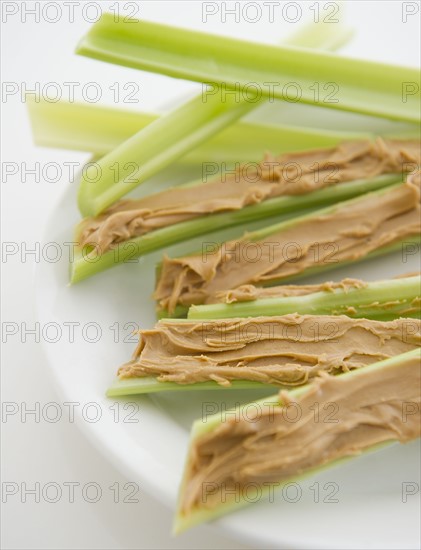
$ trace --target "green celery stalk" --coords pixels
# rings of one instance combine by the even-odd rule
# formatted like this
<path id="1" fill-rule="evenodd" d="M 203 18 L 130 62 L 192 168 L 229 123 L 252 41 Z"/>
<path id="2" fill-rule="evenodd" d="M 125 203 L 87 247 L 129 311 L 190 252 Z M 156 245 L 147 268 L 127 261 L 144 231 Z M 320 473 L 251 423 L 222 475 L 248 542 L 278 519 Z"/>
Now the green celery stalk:
<path id="1" fill-rule="evenodd" d="M 343 57 L 302 48 L 272 46 L 143 21 L 115 22 L 112 14 L 103 14 L 78 45 L 77 53 L 100 60 L 179 78 L 245 90 L 250 83 L 256 84 L 260 93 L 264 96 L 296 101 L 393 119 L 417 123 L 420 119 L 420 91 L 418 69 Z M 216 86 L 212 92 L 219 96 L 220 89 Z"/>
<path id="2" fill-rule="evenodd" d="M 346 290 L 339 288 L 298 296 L 266 298 L 229 304 L 223 303 L 198 306 L 191 306 L 188 312 L 188 319 L 217 319 L 235 317 L 271 316 L 291 313 L 321 315 L 346 315 L 350 317 L 361 317 L 385 321 L 400 317 L 419 317 L 421 312 L 421 276 L 378 281 L 368 283 L 365 287 Z"/>
<path id="3" fill-rule="evenodd" d="M 181 512 L 181 502 L 183 493 L 186 489 L 187 479 L 187 467 L 193 448 L 196 439 L 214 430 L 224 423 L 219 413 L 207 417 L 206 421 L 199 419 L 194 422 L 191 431 L 189 448 L 184 473 L 179 492 L 179 500 L 173 527 L 176 535 L 200 523 L 211 520 L 246 506 L 251 501 L 240 494 L 234 495 L 230 493 L 224 502 L 213 508 L 196 508 L 187 516 Z M 390 373 L 399 378 L 399 369 L 405 365 L 412 364 L 413 361 L 421 360 L 420 349 L 416 349 L 396 356 L 337 376 L 344 382 L 359 379 L 363 384 L 365 379 L 369 385 L 371 381 L 372 373 L 378 373 L 379 378 L 384 373 Z M 262 399 L 251 404 L 241 405 L 226 413 L 225 418 L 230 419 L 235 413 L 240 418 L 248 418 L 247 411 L 252 404 L 254 410 L 263 410 L 269 406 L 280 407 L 284 406 L 278 394 L 273 396 Z M 321 466 L 316 466 L 305 472 L 296 474 L 276 485 L 277 490 L 281 490 L 286 483 L 296 482 L 352 459 L 354 457 L 343 457 Z M 300 398 L 311 388 L 311 383 L 288 391 L 290 399 L 299 403 Z M 364 449 L 363 453 L 371 452 L 388 445 L 394 441 L 388 441 Z M 261 489 L 263 498 L 267 495 L 272 487 L 264 484 Z"/>
<path id="4" fill-rule="evenodd" d="M 156 378 L 152 377 L 143 377 L 141 378 L 132 378 L 122 379 L 116 378 L 106 392 L 106 397 L 120 397 L 128 395 L 134 395 L 147 394 L 165 391 L 187 391 L 206 390 L 245 389 L 272 388 L 275 386 L 247 380 L 238 380 L 232 381 L 230 386 L 223 387 L 217 383 L 212 381 L 181 385 L 174 382 L 158 382 Z M 276 387 L 281 388 L 278 384 Z"/>
<path id="5" fill-rule="evenodd" d="M 229 95 L 223 102 L 217 93 L 207 98 L 202 93 L 188 102 L 156 120 L 100 159 L 95 167 L 94 178 L 86 173 L 82 175 L 79 191 L 78 202 L 81 213 L 85 216 L 96 216 L 117 200 L 195 147 L 208 139 L 255 108 L 259 102 L 259 98 L 255 97 L 253 102 L 238 99 L 235 95 Z M 348 39 L 350 33 L 341 27 L 332 28 L 323 24 L 310 24 L 307 31 L 301 31 L 296 40 L 293 35 L 288 41 L 289 45 L 296 46 L 303 42 L 314 47 L 336 47 Z M 114 61 L 112 54 L 115 50 L 115 44 L 109 44 L 111 57 L 104 60 Z M 78 47 L 77 53 L 87 53 L 81 45 L 86 41 L 86 37 Z M 110 23 L 110 14 L 105 14 L 101 21 Z M 111 38 L 111 27 L 105 34 Z M 96 24 L 90 30 L 95 33 Z M 346 36 L 343 40 L 342 33 Z"/>
<path id="6" fill-rule="evenodd" d="M 26 97 L 35 144 L 42 146 L 86 151 L 101 156 L 111 151 L 145 127 L 159 118 L 159 114 L 138 112 L 86 103 L 61 101 L 51 102 L 39 97 Z M 312 148 L 333 146 L 343 141 L 362 139 L 374 139 L 374 134 L 367 132 L 363 133 L 336 131 L 300 127 L 267 125 L 237 122 L 186 154 L 181 159 L 183 163 L 200 163 L 204 161 L 227 162 L 231 163 L 245 161 L 260 160 L 266 151 L 277 151 L 282 152 L 306 150 Z M 321 47 L 332 50 L 340 47 L 352 37 L 351 30 L 342 26 L 321 23 L 304 26 L 289 40 L 303 47 L 314 48 Z"/>
<path id="7" fill-rule="evenodd" d="M 28 96 L 27 102 L 32 128 L 33 137 L 36 144 L 42 146 L 91 152 L 97 156 L 103 156 L 130 138 L 139 131 L 158 119 L 159 115 L 87 104 L 61 101 L 53 103 L 39 98 L 35 100 Z M 374 139 L 375 134 L 326 130 L 311 128 L 238 122 L 224 129 L 219 133 L 181 157 L 179 161 L 184 164 L 198 164 L 211 161 L 229 163 L 259 161 L 267 151 L 275 151 L 279 153 L 301 151 L 315 148 L 332 147 L 344 141 Z"/>
<path id="8" fill-rule="evenodd" d="M 194 146 L 241 117 L 250 110 L 250 104 L 235 102 L 233 98 L 223 104 L 216 95 L 204 104 L 201 96 L 197 96 L 180 107 L 161 117 L 140 131 L 96 162 L 95 171 L 90 174 L 86 171 L 82 175 L 78 197 L 78 202 L 81 213 L 85 216 L 95 216 L 126 194 L 165 167 L 169 165 Z"/>
<path id="9" fill-rule="evenodd" d="M 311 267 L 301 274 L 284 278 L 276 283 L 275 284 L 298 282 L 314 274 L 324 273 L 324 272 L 349 265 L 378 257 L 401 250 L 404 245 L 410 243 L 421 247 L 421 235 L 414 235 L 416 236 L 411 236 L 410 241 L 406 238 L 389 245 L 381 247 L 363 257 L 343 262 L 333 263 L 327 263 L 323 265 Z M 178 304 L 175 309 L 172 315 L 166 309 L 159 309 L 157 312 L 157 319 L 170 318 L 182 318 L 187 316 L 189 311 L 189 307 Z M 157 267 L 157 276 L 159 276 L 160 268 L 160 264 Z M 294 218 L 298 220 L 303 218 Z M 317 213 L 323 211 L 315 211 Z"/>
<path id="10" fill-rule="evenodd" d="M 332 186 L 303 195 L 287 196 L 282 196 L 245 207 L 239 210 L 203 216 L 156 230 L 139 237 L 121 243 L 111 250 L 93 257 L 86 251 L 78 250 L 70 267 L 70 279 L 72 284 L 94 275 L 104 270 L 179 242 L 220 229 L 274 216 L 278 218 L 289 214 L 330 204 L 382 188 L 401 180 L 402 175 L 389 174 L 366 180 L 359 180 Z M 76 231 L 75 241 L 78 242 L 78 236 Z"/>
<path id="11" fill-rule="evenodd" d="M 78 102 L 69 102 L 65 101 L 51 102 L 39 97 L 34 99 L 29 95 L 26 100 L 35 144 L 41 146 L 90 152 L 97 156 L 102 156 L 112 150 L 159 117 L 155 114 L 144 113 Z"/>

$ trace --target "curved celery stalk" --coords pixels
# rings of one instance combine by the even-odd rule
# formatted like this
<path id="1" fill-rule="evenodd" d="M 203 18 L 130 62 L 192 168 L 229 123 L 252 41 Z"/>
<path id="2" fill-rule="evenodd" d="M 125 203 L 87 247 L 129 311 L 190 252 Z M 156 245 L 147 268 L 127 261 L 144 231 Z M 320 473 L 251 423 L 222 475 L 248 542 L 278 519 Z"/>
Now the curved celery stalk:
<path id="1" fill-rule="evenodd" d="M 257 84 L 260 93 L 264 96 L 296 101 L 416 123 L 420 120 L 420 98 L 419 71 L 415 68 L 409 68 L 349 58 L 310 50 L 261 44 L 143 21 L 115 22 L 112 14 L 104 14 L 78 45 L 77 53 L 97 59 L 174 77 L 226 86 L 233 89 L 239 86 L 242 91 L 252 82 Z M 219 94 L 218 88 L 214 88 L 212 93 Z"/>
<path id="2" fill-rule="evenodd" d="M 212 508 L 203 505 L 194 507 L 187 515 L 182 510 L 182 504 L 184 493 L 187 489 L 189 466 L 192 459 L 196 440 L 205 435 L 210 433 L 226 422 L 233 418 L 239 418 L 243 422 L 250 421 L 247 412 L 251 406 L 258 411 L 288 406 L 281 402 L 278 394 L 248 404 L 237 407 L 223 416 L 219 414 L 207 417 L 206 421 L 199 419 L 194 422 L 191 430 L 190 441 L 183 477 L 180 485 L 178 506 L 174 520 L 174 532 L 178 534 L 200 523 L 211 520 L 241 508 L 251 502 L 240 490 L 234 489 L 224 495 L 225 499 Z M 373 380 L 380 380 L 384 377 L 398 380 L 404 368 L 414 372 L 414 396 L 417 392 L 417 388 L 421 356 L 419 348 L 402 354 L 337 376 L 333 379 L 342 385 L 355 382 L 363 389 L 373 386 Z M 277 483 L 263 483 L 260 488 L 260 494 L 264 497 L 275 489 L 280 490 L 288 483 L 299 481 L 349 460 L 354 457 L 345 455 L 324 464 L 317 464 L 305 471 L 291 475 Z M 288 402 L 296 402 L 300 407 L 300 400 L 312 389 L 312 383 L 295 389 L 288 391 Z M 392 443 L 393 439 L 362 448 L 363 453 L 373 451 Z M 342 406 L 338 405 L 338 417 L 337 422 L 346 421 L 347 417 L 346 407 L 344 407 L 345 413 L 340 412 Z M 396 415 L 396 424 L 407 422 L 404 415 Z M 237 439 L 233 438 L 231 442 L 232 447 L 236 445 Z M 398 396 L 402 403 L 402 408 L 405 400 Z M 329 429 L 328 423 L 324 426 Z M 415 433 L 412 438 L 416 437 Z"/>
<path id="3" fill-rule="evenodd" d="M 303 195 L 289 196 L 283 196 L 245 207 L 235 211 L 208 215 L 162 228 L 122 243 L 112 250 L 94 255 L 79 251 L 71 264 L 71 283 L 75 283 L 102 271 L 124 262 L 131 261 L 135 258 L 215 230 L 273 216 L 287 215 L 291 212 L 297 212 L 322 205 L 326 205 L 382 188 L 398 181 L 402 176 L 390 174 L 377 177 L 370 180 L 360 180 L 332 186 Z M 78 242 L 77 233 L 74 241 Z"/>
<path id="4" fill-rule="evenodd" d="M 159 115 L 80 103 L 74 103 L 61 101 L 54 103 L 41 99 L 35 101 L 28 96 L 27 102 L 34 140 L 37 145 L 91 152 L 100 157 L 112 150 L 157 119 Z M 267 151 L 287 152 L 302 151 L 314 148 L 332 147 L 344 141 L 374 139 L 375 134 L 327 130 L 289 126 L 237 122 L 190 151 L 176 161 L 185 164 L 199 164 L 207 161 L 232 163 L 256 161 L 261 159 Z M 404 138 L 408 140 L 408 134 L 404 134 Z"/>
<path id="5" fill-rule="evenodd" d="M 419 317 L 421 312 L 421 275 L 411 277 L 371 282 L 360 288 L 327 290 L 300 296 L 266 298 L 229 304 L 214 304 L 199 306 L 191 306 L 188 313 L 188 319 L 217 319 L 233 317 L 248 317 L 282 315 L 290 313 L 321 315 L 346 315 L 350 317 L 361 317 L 385 321 L 400 317 Z"/>
<path id="6" fill-rule="evenodd" d="M 97 215 L 114 202 L 159 171 L 181 157 L 186 153 L 237 120 L 257 106 L 260 98 L 256 95 L 251 102 L 230 94 L 222 100 L 218 94 L 207 95 L 202 93 L 182 106 L 159 118 L 101 159 L 95 169 L 96 178 L 92 182 L 87 173 L 82 176 L 78 199 L 80 211 L 84 216 Z M 349 38 L 350 32 L 344 27 L 312 23 L 297 36 L 289 38 L 287 43 L 293 46 L 298 46 L 302 43 L 316 47 L 328 47 L 335 48 Z M 113 61 L 112 56 L 116 45 L 111 43 L 108 53 L 112 57 L 104 60 Z M 84 49 L 79 47 L 77 53 L 85 53 Z M 105 14 L 104 21 L 109 20 L 109 14 Z M 112 34 L 107 31 L 107 37 L 112 38 Z"/>

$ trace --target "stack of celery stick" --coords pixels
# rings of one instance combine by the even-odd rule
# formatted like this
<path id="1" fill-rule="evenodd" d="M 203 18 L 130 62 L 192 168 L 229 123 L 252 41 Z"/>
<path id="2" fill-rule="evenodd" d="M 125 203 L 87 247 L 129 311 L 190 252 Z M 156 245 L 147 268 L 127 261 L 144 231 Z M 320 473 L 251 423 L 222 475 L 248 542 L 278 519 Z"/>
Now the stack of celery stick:
<path id="1" fill-rule="evenodd" d="M 80 245 L 69 272 L 73 284 L 126 261 L 202 235 L 203 242 L 213 230 L 239 226 L 236 238 L 220 243 L 206 256 L 202 251 L 175 258 L 164 257 L 156 272 L 155 298 L 160 319 L 155 327 L 140 332 L 140 342 L 132 359 L 120 368 L 118 377 L 106 394 L 112 397 L 163 391 L 270 387 L 279 394 L 254 403 L 260 419 L 214 417 L 194 422 L 175 524 L 177 532 L 247 504 L 242 492 L 248 483 L 260 483 L 267 491 L 347 457 L 396 441 L 405 442 L 419 436 L 414 412 L 406 423 L 400 413 L 404 402 L 419 403 L 421 282 L 419 272 L 373 282 L 354 279 L 298 284 L 300 278 L 407 247 L 414 252 L 420 244 L 420 145 L 418 127 L 420 120 L 419 72 L 415 69 L 341 57 L 335 53 L 353 34 L 341 24 L 315 23 L 305 26 L 278 47 L 141 21 L 116 20 L 112 14 L 103 14 L 77 46 L 77 53 L 98 60 L 202 83 L 202 93 L 166 114 L 138 113 L 77 103 L 35 101 L 28 103 L 36 144 L 92 152 L 96 179 L 88 169 L 83 172 L 77 200 L 83 218 L 75 230 L 75 239 Z M 290 100 L 285 91 L 292 81 L 300 91 L 297 101 L 325 109 L 332 108 L 405 123 L 406 131 L 381 137 L 372 132 L 350 132 L 249 122 L 242 119 L 273 96 L 278 100 Z M 171 165 L 199 165 L 206 162 L 240 166 L 234 176 L 221 172 L 208 182 L 194 181 L 134 200 L 123 197 Z M 336 400 L 340 404 L 337 423 L 313 426 L 321 447 L 317 448 L 307 429 L 315 419 L 309 411 Z M 251 245 L 269 250 L 259 261 L 233 258 L 232 250 L 243 251 Z M 313 91 L 334 82 L 338 101 L 325 102 Z M 293 402 L 303 412 L 295 423 L 285 423 L 284 413 Z M 285 260 L 280 251 L 293 242 L 302 255 Z M 246 232 L 255 220 L 269 220 L 263 229 Z M 307 454 L 299 453 L 294 433 L 301 433 Z M 298 171 L 294 186 L 285 174 L 292 164 Z M 272 459 L 260 462 L 254 450 L 259 446 Z M 253 184 L 241 172 L 246 164 L 252 164 Z M 404 83 L 416 83 L 403 98 Z M 326 245 L 322 256 L 313 254 L 321 243 Z M 231 471 L 225 472 L 221 465 L 232 459 Z M 248 94 L 221 93 L 245 88 Z M 205 485 L 212 484 L 212 494 L 203 495 Z M 332 250 L 338 259 L 328 262 Z M 260 329 L 250 336 L 250 326 Z"/>

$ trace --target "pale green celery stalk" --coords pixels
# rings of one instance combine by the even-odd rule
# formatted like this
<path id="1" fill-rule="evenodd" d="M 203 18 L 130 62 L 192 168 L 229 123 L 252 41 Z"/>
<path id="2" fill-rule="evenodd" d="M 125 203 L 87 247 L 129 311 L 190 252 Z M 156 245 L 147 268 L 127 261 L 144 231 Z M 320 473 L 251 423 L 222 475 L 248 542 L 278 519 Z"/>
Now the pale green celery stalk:
<path id="1" fill-rule="evenodd" d="M 53 103 L 39 98 L 35 100 L 28 96 L 27 102 L 32 128 L 33 137 L 36 145 L 90 152 L 98 156 L 105 155 L 157 119 L 159 115 L 80 103 L 74 103 L 62 101 Z M 301 127 L 237 122 L 190 151 L 178 160 L 183 164 L 199 164 L 208 161 L 231 164 L 241 162 L 260 161 L 266 152 L 280 153 L 300 151 L 315 148 L 332 147 L 344 141 L 367 139 L 374 139 L 374 134 L 316 129 Z M 418 137 L 406 134 L 405 138 Z"/>
<path id="2" fill-rule="evenodd" d="M 319 315 L 346 315 L 353 318 L 366 318 L 385 321 L 401 317 L 419 317 L 421 312 L 421 276 L 371 282 L 361 288 L 356 288 L 327 290 L 300 296 L 279 297 L 267 298 L 228 304 L 224 303 L 199 306 L 191 306 L 188 313 L 188 319 L 212 319 L 265 316 L 276 316 L 291 313 Z"/>
<path id="3" fill-rule="evenodd" d="M 190 437 L 190 441 L 184 473 L 179 492 L 179 500 L 173 526 L 174 532 L 178 534 L 200 523 L 212 520 L 226 514 L 240 509 L 250 503 L 251 501 L 242 495 L 227 494 L 224 502 L 213 508 L 197 508 L 187 516 L 181 513 L 181 499 L 187 483 L 187 467 L 193 448 L 195 440 L 202 436 L 211 432 L 224 423 L 220 413 L 207 417 L 205 421 L 201 419 L 196 420 L 193 424 Z M 400 355 L 342 374 L 338 375 L 344 382 L 358 379 L 362 381 L 374 372 L 378 372 L 380 378 L 384 372 L 393 372 L 399 378 L 399 369 L 410 361 L 421 359 L 420 349 L 415 349 Z M 288 483 L 300 481 L 310 476 L 315 475 L 327 469 L 341 464 L 356 457 L 344 457 L 321 466 L 316 466 L 304 473 L 300 473 L 271 486 L 265 484 L 261 489 L 261 495 L 265 498 L 274 487 L 279 492 Z M 224 417 L 231 420 L 235 413 L 240 418 L 248 418 L 247 411 L 252 404 L 254 410 L 263 410 L 269 407 L 283 407 L 279 394 L 262 399 L 251 404 L 241 405 L 230 411 Z M 298 401 L 311 387 L 311 383 L 288 391 L 288 395 L 291 401 Z M 374 451 L 391 444 L 393 440 L 374 445 L 363 450 L 363 454 Z"/>
<path id="4" fill-rule="evenodd" d="M 222 100 L 219 94 L 208 94 L 203 93 L 158 119 L 120 145 L 97 162 L 94 172 L 94 182 L 87 172 L 82 175 L 78 198 L 79 208 L 84 216 L 97 215 L 117 200 L 158 172 L 256 107 L 260 98 L 255 96 L 253 101 L 241 99 L 232 94 Z M 323 48 L 326 43 L 330 47 L 335 48 L 350 38 L 350 32 L 341 26 L 311 23 L 305 31 L 301 31 L 297 39 L 293 36 L 286 42 L 293 46 L 298 46 L 303 42 L 307 45 Z M 108 54 L 112 56 L 103 60 L 114 61 L 112 57 L 116 46 L 111 42 Z M 77 52 L 83 54 L 87 52 L 79 45 Z M 101 20 L 108 21 L 111 14 L 106 14 Z M 108 37 L 112 37 L 110 28 L 106 33 Z M 208 161 L 215 160 L 209 157 Z"/>
<path id="5" fill-rule="evenodd" d="M 192 384 L 178 384 L 174 382 L 159 382 L 155 377 L 144 377 L 140 378 L 132 378 L 122 379 L 116 378 L 112 384 L 108 389 L 106 393 L 107 397 L 119 397 L 127 395 L 134 395 L 147 394 L 165 391 L 184 391 L 211 390 L 242 389 L 274 388 L 274 385 L 264 384 L 257 382 L 245 380 L 240 380 L 232 381 L 230 386 L 224 387 L 216 382 L 211 381 Z M 276 386 L 279 390 L 282 387 L 276 384 Z"/>
<path id="6" fill-rule="evenodd" d="M 186 152 L 223 128 L 241 117 L 250 110 L 250 104 L 237 102 L 231 97 L 223 104 L 216 95 L 204 104 L 202 96 L 197 96 L 180 107 L 161 117 L 143 129 L 96 162 L 93 171 L 82 174 L 78 197 L 78 202 L 81 213 L 85 216 L 95 216 L 143 182 L 173 162 Z"/>
<path id="7" fill-rule="evenodd" d="M 26 100 L 29 112 L 34 140 L 37 145 L 85 151 L 101 156 L 108 153 L 142 129 L 159 118 L 159 114 L 137 112 L 85 103 L 60 101 L 53 102 L 37 97 L 28 96 Z M 329 147 L 344 141 L 360 139 L 373 139 L 374 135 L 369 133 L 329 131 L 319 129 L 256 124 L 240 122 L 226 128 L 203 144 L 195 147 L 181 158 L 183 163 L 199 163 L 204 161 L 227 162 L 231 163 L 245 161 L 260 160 L 266 151 L 281 152 L 296 151 L 319 147 Z M 290 43 L 312 48 L 322 48 L 334 50 L 349 41 L 352 34 L 351 30 L 341 25 L 320 23 L 304 26 L 290 38 Z"/>
<path id="8" fill-rule="evenodd" d="M 256 43 L 143 21 L 115 22 L 112 14 L 103 14 L 78 45 L 77 53 L 97 59 L 170 76 L 245 90 L 250 83 L 257 84 L 259 92 L 263 95 L 377 116 L 417 123 L 420 119 L 420 93 L 418 69 L 343 57 L 332 54 L 313 51 L 305 48 L 281 47 Z M 212 91 L 219 96 L 218 87 Z"/>
<path id="9" fill-rule="evenodd" d="M 283 196 L 245 207 L 239 210 L 203 216 L 156 230 L 139 237 L 121 243 L 111 250 L 104 253 L 93 254 L 86 250 L 77 252 L 70 267 L 70 275 L 71 283 L 75 283 L 121 263 L 132 261 L 136 258 L 183 241 L 220 229 L 265 218 L 274 217 L 278 218 L 289 214 L 319 207 L 363 194 L 369 191 L 377 190 L 401 180 L 402 175 L 392 174 L 366 180 L 359 180 L 332 186 L 303 195 Z M 80 241 L 76 230 L 75 243 Z"/>
<path id="10" fill-rule="evenodd" d="M 33 137 L 35 144 L 47 147 L 58 148 L 90 152 L 95 155 L 102 156 L 110 151 L 158 118 L 158 115 L 113 108 L 86 103 L 61 101 L 51 102 L 39 97 L 34 99 L 29 95 L 26 99 L 32 128 Z"/>

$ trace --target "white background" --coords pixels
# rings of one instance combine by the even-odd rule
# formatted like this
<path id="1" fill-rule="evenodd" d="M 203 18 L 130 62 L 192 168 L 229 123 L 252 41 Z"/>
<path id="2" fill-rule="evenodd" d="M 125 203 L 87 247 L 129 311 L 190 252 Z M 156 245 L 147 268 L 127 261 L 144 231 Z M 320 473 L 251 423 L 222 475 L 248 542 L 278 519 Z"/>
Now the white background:
<path id="1" fill-rule="evenodd" d="M 36 423 L 30 415 L 24 423 L 17 414 L 2 423 L 2 481 L 32 486 L 36 483 L 97 482 L 104 494 L 96 504 L 85 502 L 76 490 L 75 503 L 69 503 L 65 495 L 58 503 L 36 502 L 30 495 L 24 504 L 20 494 L 10 496 L 2 508 L 2 547 L 7 549 L 58 548 L 245 548 L 206 528 L 174 539 L 169 536 L 172 513 L 140 489 L 138 504 L 114 504 L 109 486 L 117 482 L 122 486 L 127 482 L 81 434 L 76 425 L 63 420 L 54 424 L 43 421 Z M 140 82 L 139 103 L 124 107 L 142 110 L 155 110 L 194 89 L 197 85 L 100 63 L 73 55 L 74 46 L 90 24 L 81 17 L 81 2 L 75 2 L 75 21 L 71 24 L 66 9 L 58 22 L 52 23 L 42 18 L 38 23 L 28 14 L 25 22 L 21 4 L 32 7 L 32 3 L 17 2 L 18 13 L 2 19 L 2 80 L 33 88 L 33 83 L 59 82 L 99 82 L 104 92 L 101 103 L 113 105 L 113 95 L 109 88 L 114 82 Z M 352 44 L 344 50 L 344 54 L 415 66 L 419 64 L 419 19 L 416 15 L 402 23 L 402 2 L 360 2 L 348 7 L 349 22 L 357 27 L 358 33 Z M 45 221 L 68 182 L 65 172 L 59 182 L 37 181 L 30 174 L 24 183 L 21 171 L 15 177 L 2 177 L 2 241 L 28 244 L 28 248 L 41 241 Z M 2 353 L 2 400 L 33 408 L 34 403 L 60 402 L 40 345 L 29 335 L 25 344 L 21 343 L 21 333 L 9 338 Z M 202 28 L 207 31 L 274 42 L 295 27 L 279 20 L 273 25 L 264 17 L 257 23 L 235 22 L 232 17 L 222 24 L 220 15 L 211 16 L 203 25 L 201 2 L 176 2 L 141 2 L 139 16 L 176 25 Z M 17 94 L 2 99 L 2 162 L 26 163 L 29 169 L 36 163 L 83 161 L 88 157 L 84 154 L 33 147 L 25 104 Z M 31 256 L 23 263 L 18 254 L 2 262 L 2 322 L 25 323 L 31 329 L 36 321 L 33 303 L 33 275 L 36 261 Z M 303 13 L 309 16 L 308 4 L 303 3 Z"/>

